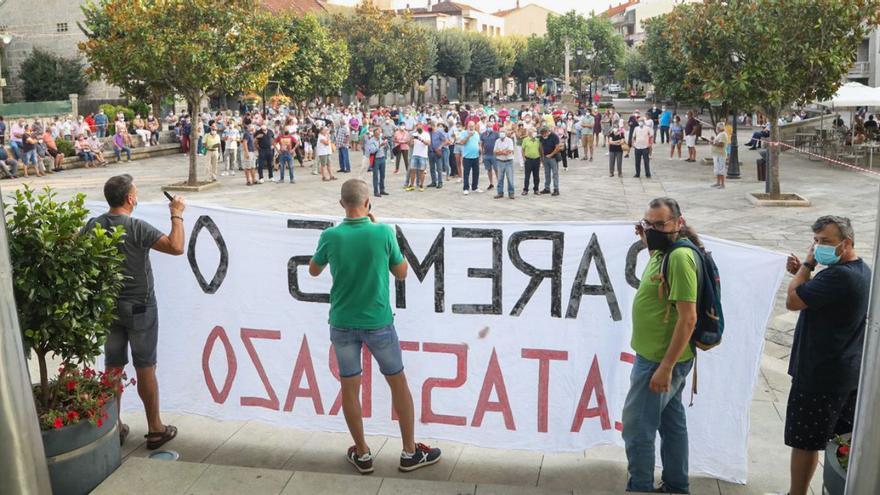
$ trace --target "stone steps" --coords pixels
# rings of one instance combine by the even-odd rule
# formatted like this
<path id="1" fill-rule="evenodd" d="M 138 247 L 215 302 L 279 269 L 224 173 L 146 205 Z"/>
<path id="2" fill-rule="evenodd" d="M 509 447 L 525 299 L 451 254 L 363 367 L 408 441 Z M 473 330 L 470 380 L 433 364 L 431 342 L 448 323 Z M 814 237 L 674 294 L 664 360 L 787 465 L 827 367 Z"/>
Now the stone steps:
<path id="1" fill-rule="evenodd" d="M 209 494 L 216 495 L 315 495 L 323 494 L 342 495 L 507 495 L 572 495 L 574 491 L 535 487 L 448 481 L 434 481 L 412 478 L 385 478 L 373 475 L 363 476 L 205 464 L 188 462 L 152 460 L 138 457 L 130 457 L 115 472 L 93 491 L 92 495 L 114 495 L 124 493 L 143 495 Z"/>

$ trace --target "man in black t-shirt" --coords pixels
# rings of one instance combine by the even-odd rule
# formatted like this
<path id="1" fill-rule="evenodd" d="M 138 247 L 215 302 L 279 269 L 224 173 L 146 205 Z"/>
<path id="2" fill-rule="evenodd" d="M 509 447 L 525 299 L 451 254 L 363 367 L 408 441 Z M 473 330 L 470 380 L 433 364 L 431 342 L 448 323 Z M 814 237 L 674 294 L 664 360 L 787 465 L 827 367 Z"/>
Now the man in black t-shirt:
<path id="1" fill-rule="evenodd" d="M 110 326 L 104 346 L 104 360 L 107 371 L 111 376 L 121 374 L 128 361 L 129 348 L 137 377 L 137 390 L 145 408 L 148 430 L 146 445 L 148 449 L 156 449 L 175 437 L 178 428 L 161 422 L 158 385 L 156 374 L 158 331 L 158 312 L 149 251 L 154 250 L 176 256 L 183 254 L 185 237 L 183 221 L 184 201 L 179 195 L 170 203 L 171 232 L 166 235 L 145 221 L 131 217 L 137 204 L 138 192 L 131 175 L 125 174 L 108 179 L 104 187 L 104 194 L 110 208 L 108 212 L 89 220 L 82 232 L 91 231 L 97 224 L 108 230 L 121 225 L 126 232 L 118 248 L 125 258 L 122 268 L 125 280 L 118 296 L 116 309 L 117 319 Z M 130 428 L 123 423 L 120 415 L 119 424 L 120 443 L 124 443 Z"/>
<path id="2" fill-rule="evenodd" d="M 546 194 L 551 193 L 550 188 L 552 179 L 553 187 L 552 196 L 559 196 L 559 161 L 562 148 L 559 136 L 547 126 L 541 127 L 541 151 L 542 161 L 545 168 L 545 177 L 544 188 L 541 194 Z"/>
<path id="3" fill-rule="evenodd" d="M 271 182 L 275 178 L 273 177 L 274 161 L 274 153 L 273 149 L 275 136 L 272 130 L 264 122 L 254 135 L 258 151 L 258 184 L 264 183 L 263 172 L 264 167 L 268 168 L 268 177 Z"/>
<path id="4" fill-rule="evenodd" d="M 822 216 L 813 224 L 814 242 L 803 263 L 793 254 L 788 257 L 787 269 L 794 277 L 787 290 L 786 309 L 801 312 L 796 326 L 789 367 L 792 383 L 787 405 L 785 427 L 785 444 L 792 447 L 790 495 L 806 494 L 818 461 L 818 453 L 834 435 L 852 432 L 869 300 L 871 271 L 854 251 L 854 233 L 849 219 L 836 216 Z M 810 278 L 818 263 L 827 267 Z"/>

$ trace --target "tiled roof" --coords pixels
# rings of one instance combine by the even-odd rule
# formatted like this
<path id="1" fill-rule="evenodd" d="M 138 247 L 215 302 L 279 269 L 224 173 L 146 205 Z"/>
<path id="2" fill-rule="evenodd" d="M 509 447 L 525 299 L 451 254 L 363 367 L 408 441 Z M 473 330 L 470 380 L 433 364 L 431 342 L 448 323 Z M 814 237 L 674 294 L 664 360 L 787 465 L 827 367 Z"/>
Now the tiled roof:
<path id="1" fill-rule="evenodd" d="M 625 2 L 613 7 L 609 5 L 609 9 L 602 13 L 601 16 L 608 18 L 612 17 L 618 14 L 622 13 L 629 7 L 638 4 L 640 0 L 629 0 Z"/>
<path id="2" fill-rule="evenodd" d="M 325 7 L 317 0 L 262 0 L 261 6 L 273 13 L 291 12 L 299 14 L 308 13 L 321 13 L 326 12 Z"/>
<path id="3" fill-rule="evenodd" d="M 477 12 L 484 12 L 470 5 L 449 1 L 444 0 L 435 4 L 431 6 L 431 12 L 459 13 L 465 10 L 471 10 Z"/>

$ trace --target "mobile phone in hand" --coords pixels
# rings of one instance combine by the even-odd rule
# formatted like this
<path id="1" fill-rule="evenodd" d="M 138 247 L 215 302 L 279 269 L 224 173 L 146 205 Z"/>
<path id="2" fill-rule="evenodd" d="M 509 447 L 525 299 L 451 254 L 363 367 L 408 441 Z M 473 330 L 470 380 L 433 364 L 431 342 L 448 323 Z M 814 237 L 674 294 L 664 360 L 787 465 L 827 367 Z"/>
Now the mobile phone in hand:
<path id="1" fill-rule="evenodd" d="M 169 201 L 169 202 L 173 202 L 174 198 L 174 196 L 170 195 L 167 191 L 163 191 L 163 193 Z"/>

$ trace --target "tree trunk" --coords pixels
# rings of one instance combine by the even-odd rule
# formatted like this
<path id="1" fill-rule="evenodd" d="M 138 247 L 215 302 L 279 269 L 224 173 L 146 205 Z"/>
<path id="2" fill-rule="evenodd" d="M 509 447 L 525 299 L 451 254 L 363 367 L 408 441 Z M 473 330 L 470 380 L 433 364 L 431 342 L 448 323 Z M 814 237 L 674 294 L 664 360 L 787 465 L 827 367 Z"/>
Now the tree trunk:
<path id="1" fill-rule="evenodd" d="M 198 138 L 201 128 L 201 121 L 197 113 L 192 116 L 192 120 L 190 134 L 189 165 L 189 172 L 187 181 L 187 185 L 196 185 L 198 181 L 197 166 Z M 201 98 L 201 94 L 187 95 L 188 102 L 192 107 L 197 109 Z"/>
<path id="2" fill-rule="evenodd" d="M 40 401 L 44 411 L 48 409 L 49 401 L 48 374 L 46 358 L 46 351 L 34 350 L 38 360 L 40 376 Z"/>
<path id="3" fill-rule="evenodd" d="M 161 100 L 163 95 L 153 92 L 151 95 L 151 107 L 153 114 L 157 119 L 161 119 Z"/>
<path id="4" fill-rule="evenodd" d="M 780 194 L 779 171 L 779 160 L 780 148 L 778 144 L 779 140 L 778 115 L 778 110 L 774 108 L 768 110 L 767 115 L 770 122 L 770 140 L 772 144 L 769 145 L 769 152 L 768 175 L 766 185 L 766 192 L 773 198 L 778 198 Z"/>

